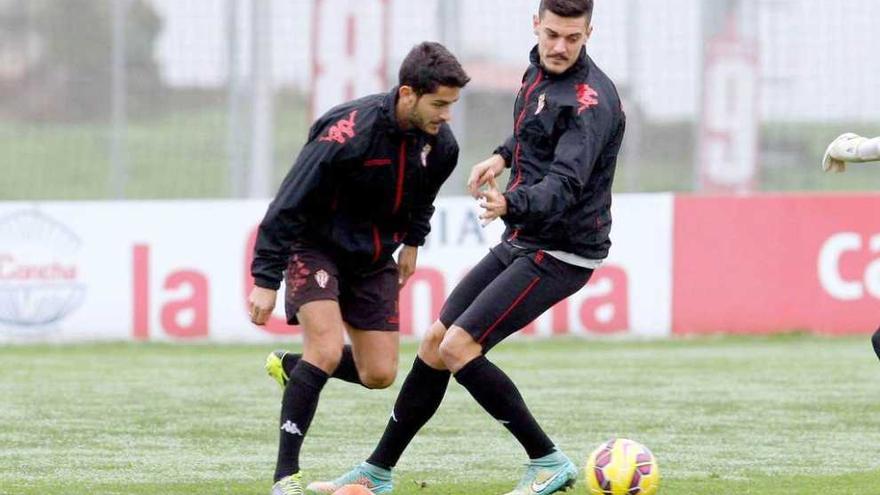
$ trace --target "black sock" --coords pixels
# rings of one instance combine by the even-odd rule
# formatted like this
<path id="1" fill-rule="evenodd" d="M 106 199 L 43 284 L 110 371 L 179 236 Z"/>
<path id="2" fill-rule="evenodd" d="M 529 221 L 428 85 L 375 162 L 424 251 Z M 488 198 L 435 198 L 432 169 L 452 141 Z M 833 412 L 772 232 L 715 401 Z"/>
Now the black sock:
<path id="1" fill-rule="evenodd" d="M 342 356 L 339 365 L 331 376 L 332 377 L 351 383 L 362 385 L 354 359 L 352 349 L 350 345 L 343 346 Z M 282 366 L 286 375 L 291 376 L 292 371 L 298 361 L 302 358 L 302 354 L 286 353 L 282 359 Z"/>
<path id="2" fill-rule="evenodd" d="M 342 355 L 338 366 L 332 375 L 332 377 L 351 383 L 363 385 L 360 378 L 355 362 L 351 345 L 345 345 L 343 348 Z"/>
<path id="3" fill-rule="evenodd" d="M 876 332 L 873 334 L 872 339 L 873 348 L 874 348 L 876 355 L 877 353 L 878 358 L 880 358 L 880 328 L 878 328 Z"/>
<path id="4" fill-rule="evenodd" d="M 380 441 L 366 462 L 385 469 L 390 469 L 394 467 L 404 451 L 420 428 L 434 415 L 443 399 L 451 375 L 449 371 L 432 369 L 417 356 L 412 368 L 406 378 L 399 393 L 390 419 Z"/>
<path id="5" fill-rule="evenodd" d="M 305 361 L 300 359 L 290 374 L 290 379 L 284 391 L 280 419 L 280 434 L 278 456 L 274 478 L 276 482 L 282 478 L 293 474 L 299 471 L 299 455 L 302 444 L 317 407 L 320 392 L 328 380 L 329 376 L 319 368 Z"/>
<path id="6" fill-rule="evenodd" d="M 536 459 L 554 452 L 554 445 L 541 428 L 528 409 L 516 386 L 507 375 L 484 356 L 480 356 L 467 364 L 454 375 L 456 379 L 492 417 L 499 421 L 512 433 L 525 449 L 530 459 Z"/>

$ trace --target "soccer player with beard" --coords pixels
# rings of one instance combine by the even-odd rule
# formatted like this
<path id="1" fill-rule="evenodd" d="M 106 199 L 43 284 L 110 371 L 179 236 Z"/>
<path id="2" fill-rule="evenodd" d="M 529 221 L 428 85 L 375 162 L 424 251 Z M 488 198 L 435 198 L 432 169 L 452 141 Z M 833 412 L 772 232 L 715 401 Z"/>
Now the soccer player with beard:
<path id="1" fill-rule="evenodd" d="M 425 42 L 413 48 L 400 67 L 399 85 L 387 93 L 368 96 L 337 106 L 318 119 L 311 129 L 306 143 L 259 226 L 251 270 L 255 285 L 248 299 L 252 323 L 264 325 L 272 313 L 283 274 L 286 270 L 285 307 L 289 324 L 301 324 L 304 336 L 304 353 L 282 368 L 282 354 L 270 354 L 266 369 L 285 387 L 281 407 L 279 448 L 272 495 L 301 495 L 303 491 L 299 460 L 301 446 L 317 407 L 320 392 L 330 376 L 372 388 L 387 388 L 396 377 L 398 357 L 398 291 L 415 269 L 418 250 L 429 231 L 435 196 L 457 163 L 459 148 L 448 125 L 450 110 L 469 79 L 456 58 L 440 44 Z M 343 346 L 346 332 L 353 345 Z M 396 262 L 391 256 L 402 245 Z"/>
<path id="2" fill-rule="evenodd" d="M 481 199 L 483 222 L 501 218 L 507 227 L 501 241 L 474 267 L 450 294 L 438 319 L 424 337 L 411 370 L 403 384 L 383 436 L 368 460 L 333 481 L 311 483 L 306 489 L 313 493 L 331 494 L 344 484 L 363 484 L 379 495 L 393 490 L 391 471 L 416 433 L 437 411 L 452 375 L 480 405 L 521 443 L 529 459 L 525 473 L 510 495 L 547 495 L 573 486 L 579 471 L 572 461 L 557 448 L 532 415 L 513 381 L 485 356 L 496 345 L 557 303 L 582 288 L 608 253 L 612 182 L 626 122 L 615 86 L 586 53 L 585 45 L 592 31 L 593 0 L 542 0 L 532 25 L 538 40 L 515 105 L 513 133 L 490 158 L 474 166 L 468 183 L 472 194 Z M 495 187 L 495 178 L 507 167 L 512 171 L 504 193 Z"/>

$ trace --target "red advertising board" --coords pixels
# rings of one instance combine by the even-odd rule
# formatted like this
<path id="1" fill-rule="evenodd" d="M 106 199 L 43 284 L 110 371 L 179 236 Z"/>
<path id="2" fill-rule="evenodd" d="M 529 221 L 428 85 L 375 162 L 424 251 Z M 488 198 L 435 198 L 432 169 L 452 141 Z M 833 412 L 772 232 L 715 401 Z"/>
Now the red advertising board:
<path id="1" fill-rule="evenodd" d="M 684 334 L 724 332 L 746 334 L 767 333 L 791 330 L 806 330 L 832 334 L 865 333 L 875 329 L 880 322 L 880 195 L 851 196 L 676 197 L 674 210 L 673 333 Z"/>

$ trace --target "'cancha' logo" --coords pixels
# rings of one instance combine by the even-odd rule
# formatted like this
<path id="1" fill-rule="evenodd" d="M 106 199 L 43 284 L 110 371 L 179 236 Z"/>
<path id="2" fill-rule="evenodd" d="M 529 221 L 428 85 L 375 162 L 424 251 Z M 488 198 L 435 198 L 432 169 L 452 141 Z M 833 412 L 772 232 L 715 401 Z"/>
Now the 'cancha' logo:
<path id="1" fill-rule="evenodd" d="M 36 210 L 27 210 L 0 218 L 0 325 L 17 327 L 21 330 L 43 328 L 61 320 L 79 307 L 84 300 L 85 288 L 79 281 L 79 270 L 75 260 L 81 244 L 80 238 L 64 225 Z"/>

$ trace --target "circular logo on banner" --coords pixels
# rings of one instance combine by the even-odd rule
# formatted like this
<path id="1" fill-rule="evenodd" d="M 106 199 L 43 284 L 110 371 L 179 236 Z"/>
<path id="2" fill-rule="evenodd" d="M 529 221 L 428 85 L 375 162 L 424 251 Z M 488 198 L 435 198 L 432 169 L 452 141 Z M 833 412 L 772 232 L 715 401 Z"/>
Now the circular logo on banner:
<path id="1" fill-rule="evenodd" d="M 76 259 L 81 243 L 80 238 L 64 225 L 36 210 L 26 210 L 0 218 L 0 330 L 19 335 L 43 333 L 53 329 L 53 323 L 60 321 L 80 306 L 84 300 L 85 288 L 80 282 Z"/>

